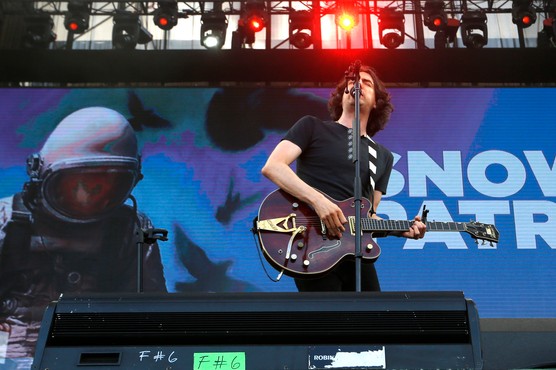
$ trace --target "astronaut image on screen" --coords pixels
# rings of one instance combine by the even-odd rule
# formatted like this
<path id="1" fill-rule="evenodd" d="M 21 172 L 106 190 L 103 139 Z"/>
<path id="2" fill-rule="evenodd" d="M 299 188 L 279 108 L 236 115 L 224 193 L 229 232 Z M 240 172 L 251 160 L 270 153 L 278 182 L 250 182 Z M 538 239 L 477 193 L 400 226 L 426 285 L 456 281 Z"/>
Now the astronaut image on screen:
<path id="1" fill-rule="evenodd" d="M 142 284 L 138 284 L 137 249 L 139 232 L 153 227 L 150 219 L 136 210 L 133 202 L 126 202 L 135 186 L 142 176 L 136 136 L 126 118 L 116 111 L 101 107 L 91 107 L 78 110 L 64 118 L 49 136 L 39 153 L 31 155 L 27 162 L 28 179 L 21 192 L 0 200 L 0 334 L 8 344 L 5 359 L 32 357 L 43 313 L 47 304 L 59 298 L 61 293 L 109 292 L 136 292 L 139 285 L 146 291 L 167 292 L 159 248 L 156 242 L 143 244 Z"/>

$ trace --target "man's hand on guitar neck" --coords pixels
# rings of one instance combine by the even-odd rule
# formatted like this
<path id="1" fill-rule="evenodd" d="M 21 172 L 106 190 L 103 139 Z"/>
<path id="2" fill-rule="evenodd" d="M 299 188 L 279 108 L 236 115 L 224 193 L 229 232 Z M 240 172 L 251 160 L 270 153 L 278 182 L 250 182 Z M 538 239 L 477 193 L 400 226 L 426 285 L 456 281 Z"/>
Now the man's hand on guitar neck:
<path id="1" fill-rule="evenodd" d="M 395 236 L 418 240 L 424 237 L 426 232 L 426 225 L 421 220 L 421 216 L 416 216 L 409 230 L 404 232 L 393 232 L 389 234 Z"/>

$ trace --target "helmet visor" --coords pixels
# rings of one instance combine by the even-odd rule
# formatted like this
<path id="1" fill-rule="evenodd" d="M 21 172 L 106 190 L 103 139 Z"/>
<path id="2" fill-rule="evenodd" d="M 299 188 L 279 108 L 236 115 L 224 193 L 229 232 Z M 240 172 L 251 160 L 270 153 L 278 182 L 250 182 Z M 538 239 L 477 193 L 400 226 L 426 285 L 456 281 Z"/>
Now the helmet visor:
<path id="1" fill-rule="evenodd" d="M 129 169 L 99 166 L 94 168 L 73 168 L 56 171 L 45 179 L 43 190 L 43 195 L 48 205 L 57 212 L 67 217 L 82 220 L 95 219 L 111 211 L 125 202 L 134 187 L 136 180 L 135 171 Z"/>

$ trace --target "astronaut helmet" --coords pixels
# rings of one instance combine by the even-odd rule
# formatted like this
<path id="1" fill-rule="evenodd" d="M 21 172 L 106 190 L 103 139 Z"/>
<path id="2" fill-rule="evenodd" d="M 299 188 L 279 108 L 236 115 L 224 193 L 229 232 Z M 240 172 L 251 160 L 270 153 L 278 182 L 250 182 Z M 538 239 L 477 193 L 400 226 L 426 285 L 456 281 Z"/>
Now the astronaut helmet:
<path id="1" fill-rule="evenodd" d="M 75 111 L 63 119 L 50 135 L 39 153 L 30 156 L 27 162 L 27 169 L 31 180 L 26 184 L 27 194 L 26 204 L 56 218 L 66 222 L 85 223 L 93 222 L 104 218 L 117 208 L 123 205 L 142 176 L 136 135 L 126 118 L 116 111 L 103 107 L 90 107 Z"/>

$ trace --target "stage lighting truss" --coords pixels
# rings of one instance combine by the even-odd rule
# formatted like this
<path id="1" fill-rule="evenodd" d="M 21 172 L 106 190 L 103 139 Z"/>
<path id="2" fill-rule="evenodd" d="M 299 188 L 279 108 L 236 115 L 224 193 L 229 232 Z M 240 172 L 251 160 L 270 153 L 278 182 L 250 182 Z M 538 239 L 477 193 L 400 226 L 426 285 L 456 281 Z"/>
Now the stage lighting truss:
<path id="1" fill-rule="evenodd" d="M 134 49 L 139 44 L 145 44 L 152 41 L 153 36 L 147 29 L 142 26 L 139 18 L 139 14 L 126 11 L 119 11 L 114 15 L 113 20 L 112 41 L 114 49 Z"/>
<path id="2" fill-rule="evenodd" d="M 299 49 L 305 49 L 309 47 L 313 44 L 312 33 L 314 20 L 313 13 L 309 11 L 303 10 L 297 11 L 291 11 L 289 18 L 289 40 L 290 44 Z"/>
<path id="3" fill-rule="evenodd" d="M 64 25 L 67 30 L 76 34 L 80 34 L 85 32 L 89 27 L 89 23 L 91 4 L 92 3 L 81 0 L 76 1 L 72 1 L 68 2 L 66 15 L 65 13 Z"/>
<path id="4" fill-rule="evenodd" d="M 201 18 L 201 45 L 208 49 L 221 49 L 225 42 L 228 23 L 226 16 L 222 11 L 211 11 L 203 14 Z"/>
<path id="5" fill-rule="evenodd" d="M 463 43 L 467 48 L 483 48 L 488 42 L 488 34 L 486 13 L 482 11 L 469 11 L 464 13 L 463 14 L 461 20 L 461 35 Z"/>
<path id="6" fill-rule="evenodd" d="M 430 31 L 435 31 L 444 30 L 447 24 L 447 16 L 444 10 L 444 1 L 440 0 L 430 0 L 425 2 L 424 11 L 424 17 L 423 21 L 424 25 L 428 27 Z"/>
<path id="7" fill-rule="evenodd" d="M 392 8 L 385 8 L 380 13 L 378 21 L 380 43 L 387 48 L 392 49 L 398 48 L 404 42 L 405 34 L 405 18 L 403 13 Z"/>
<path id="8" fill-rule="evenodd" d="M 180 18 L 190 17 L 192 26 L 184 32 L 197 32 L 204 25 L 200 42 L 196 47 L 213 47 L 203 39 L 216 41 L 216 48 L 223 47 L 217 40 L 224 25 L 212 27 L 212 22 L 204 14 L 217 11 L 223 12 L 228 22 L 232 20 L 238 24 L 238 30 L 226 35 L 237 46 L 253 45 L 257 32 L 267 29 L 265 48 L 281 47 L 286 43 L 287 47 L 303 49 L 315 46 L 328 48 L 343 45 L 343 39 L 353 42 L 353 48 L 372 46 L 371 37 L 377 37 L 376 44 L 390 48 L 405 46 L 413 48 L 426 43 L 434 33 L 435 48 L 446 47 L 461 34 L 463 43 L 468 47 L 484 47 L 488 40 L 486 36 L 486 15 L 499 22 L 513 22 L 520 36 L 520 45 L 531 36 L 521 37 L 524 28 L 538 28 L 534 32 L 550 35 L 550 27 L 544 25 L 544 19 L 553 19 L 556 8 L 556 0 L 515 0 L 488 2 L 474 2 L 450 0 L 423 0 L 417 3 L 409 0 L 400 0 L 392 3 L 345 0 L 322 2 L 316 7 L 305 1 L 288 2 L 288 6 L 265 0 L 243 0 L 239 2 L 187 2 L 180 0 L 162 0 L 150 2 L 120 1 L 109 7 L 95 1 L 86 0 L 46 1 L 24 0 L 28 6 L 15 7 L 10 12 L 16 12 L 24 18 L 38 11 L 53 18 L 55 26 L 60 25 L 68 30 L 68 43 L 73 39 L 71 35 L 84 33 L 101 24 L 106 17 L 123 18 L 117 13 L 128 12 L 137 14 L 143 22 L 153 22 L 163 30 L 175 29 Z M 120 26 L 115 23 L 113 38 L 117 48 L 134 48 L 136 29 L 129 25 Z M 55 36 L 56 27 L 40 36 L 38 31 L 27 31 L 25 45 L 29 47 L 48 46 Z M 400 24 L 389 26 L 393 21 L 381 13 L 383 8 L 394 9 L 402 13 L 408 26 L 402 36 Z M 284 41 L 275 46 L 274 39 L 283 33 L 273 27 L 282 27 L 287 15 L 289 22 Z M 499 27 L 500 37 L 510 37 L 511 27 Z M 43 27 L 30 20 L 28 28 L 35 29 Z M 327 26 L 330 21 L 335 22 L 334 28 L 331 33 Z M 100 40 L 100 31 L 90 37 Z M 164 43 L 164 49 L 175 43 Z M 335 37 L 342 42 L 333 42 Z M 460 18 L 464 24 L 458 24 Z M 14 4 L 20 1 L 11 0 Z"/>
<path id="9" fill-rule="evenodd" d="M 165 30 L 170 30 L 177 25 L 179 16 L 178 9 L 178 5 L 176 1 L 158 1 L 158 7 L 153 13 L 153 21 L 160 29 Z"/>
<path id="10" fill-rule="evenodd" d="M 335 20 L 336 25 L 344 30 L 344 31 L 349 32 L 359 24 L 359 12 L 355 2 L 347 2 L 343 2 L 338 4 L 336 9 Z"/>
<path id="11" fill-rule="evenodd" d="M 521 28 L 528 28 L 536 22 L 537 18 L 536 12 L 534 8 L 531 0 L 512 0 L 512 22 Z"/>
<path id="12" fill-rule="evenodd" d="M 249 0 L 244 5 L 244 9 L 242 17 L 243 24 L 250 30 L 255 33 L 261 31 L 265 28 L 266 24 L 266 16 L 267 18 L 265 2 L 258 0 Z"/>
<path id="13" fill-rule="evenodd" d="M 22 38 L 22 44 L 24 48 L 47 49 L 51 43 L 55 41 L 57 37 L 56 33 L 53 32 L 54 22 L 50 15 L 38 13 L 24 17 L 24 21 L 25 31 Z"/>

